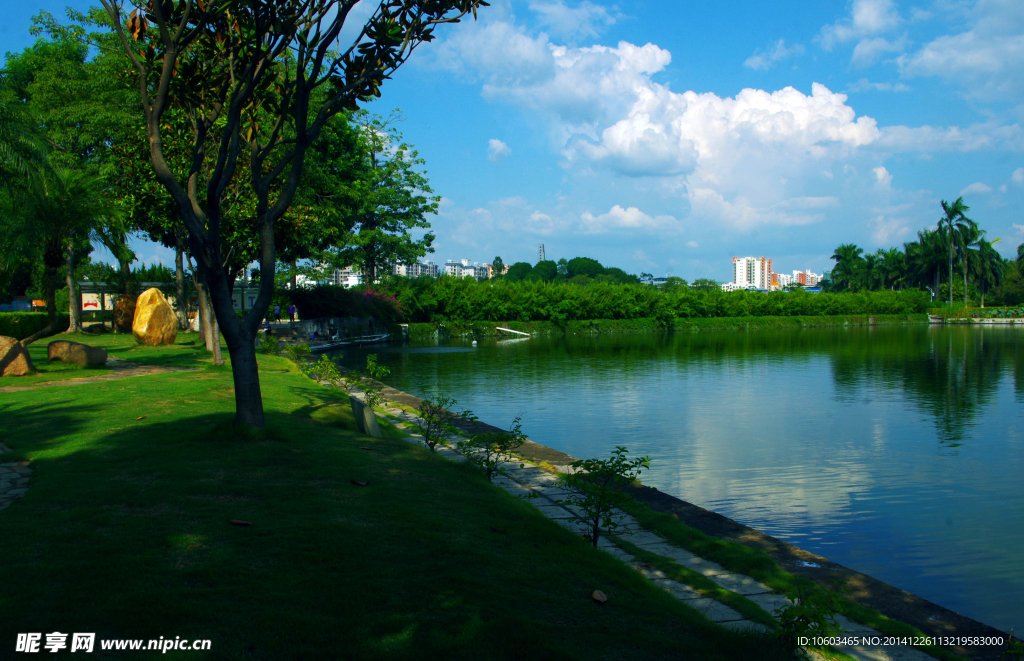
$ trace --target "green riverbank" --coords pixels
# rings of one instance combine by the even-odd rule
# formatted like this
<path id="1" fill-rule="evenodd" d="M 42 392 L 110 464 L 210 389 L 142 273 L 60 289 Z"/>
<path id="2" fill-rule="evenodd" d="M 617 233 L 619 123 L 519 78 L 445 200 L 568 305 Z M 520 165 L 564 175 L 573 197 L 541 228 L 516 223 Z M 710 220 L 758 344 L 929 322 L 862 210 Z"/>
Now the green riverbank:
<path id="1" fill-rule="evenodd" d="M 562 322 L 542 321 L 521 322 L 517 321 L 497 322 L 475 321 L 471 322 L 449 321 L 434 323 L 408 323 L 409 339 L 424 339 L 442 337 L 491 337 L 509 335 L 495 329 L 499 327 L 538 335 L 577 334 L 618 334 L 664 332 L 666 328 L 651 317 L 638 319 L 616 320 L 611 319 L 566 321 Z M 856 326 L 888 324 L 928 323 L 927 314 L 892 314 L 883 315 L 784 316 L 687 318 L 674 318 L 672 331 L 773 329 L 811 327 Z"/>

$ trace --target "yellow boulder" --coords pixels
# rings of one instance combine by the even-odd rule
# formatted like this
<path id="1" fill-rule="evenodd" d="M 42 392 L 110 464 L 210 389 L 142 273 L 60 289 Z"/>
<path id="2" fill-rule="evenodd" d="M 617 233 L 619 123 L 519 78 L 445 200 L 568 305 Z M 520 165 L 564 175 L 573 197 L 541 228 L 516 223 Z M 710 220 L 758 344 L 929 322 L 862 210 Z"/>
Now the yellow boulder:
<path id="1" fill-rule="evenodd" d="M 138 343 L 153 346 L 164 344 L 173 344 L 176 338 L 177 328 L 177 317 L 161 291 L 156 288 L 151 288 L 142 293 L 137 299 L 132 327 L 132 334 Z"/>

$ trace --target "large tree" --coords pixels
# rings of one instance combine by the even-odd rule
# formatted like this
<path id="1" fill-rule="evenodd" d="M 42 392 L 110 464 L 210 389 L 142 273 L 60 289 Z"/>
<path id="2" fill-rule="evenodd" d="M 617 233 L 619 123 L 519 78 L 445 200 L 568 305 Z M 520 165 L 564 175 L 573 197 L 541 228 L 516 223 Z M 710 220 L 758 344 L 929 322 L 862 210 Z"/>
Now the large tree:
<path id="1" fill-rule="evenodd" d="M 48 146 L 46 158 L 47 172 L 42 172 L 37 181 L 14 194 L 21 203 L 19 215 L 39 224 L 21 228 L 35 238 L 45 266 L 44 289 L 49 289 L 57 252 L 63 252 L 62 265 L 66 269 L 69 301 L 69 332 L 80 330 L 81 314 L 79 294 L 74 277 L 78 256 L 89 251 L 91 239 L 100 237 L 129 270 L 135 255 L 127 248 L 127 233 L 118 230 L 105 193 L 112 178 L 111 145 L 116 142 L 119 128 L 127 122 L 130 97 L 114 78 L 104 55 L 89 59 L 89 48 L 80 29 L 62 27 L 45 11 L 34 18 L 32 32 L 41 38 L 32 46 L 19 53 L 9 55 L 0 79 L 0 98 L 9 103 L 17 103 L 34 126 L 34 131 Z M 39 209 L 72 208 L 75 218 L 55 219 L 39 217 Z M 66 199 L 66 190 L 75 190 L 96 207 L 91 211 Z M 53 227 L 64 227 L 58 246 Z"/>
<path id="2" fill-rule="evenodd" d="M 481 0 L 382 0 L 349 47 L 339 43 L 339 35 L 358 0 L 160 0 L 126 5 L 124 0 L 101 0 L 136 71 L 150 157 L 156 178 L 177 203 L 182 224 L 187 228 L 190 248 L 209 287 L 214 309 L 231 355 L 236 405 L 235 423 L 263 427 L 264 415 L 254 348 L 255 334 L 273 296 L 276 261 L 275 226 L 292 204 L 301 180 L 307 152 L 333 116 L 380 95 L 380 85 L 405 62 L 419 44 L 432 39 L 436 25 L 453 22 L 487 4 Z M 223 238 L 226 195 L 236 176 L 245 175 L 255 203 L 252 213 L 259 245 L 260 288 L 253 308 L 241 319 L 235 314 L 230 294 L 231 282 L 222 267 L 230 250 Z M 164 114 L 173 107 L 185 111 L 193 128 L 190 147 L 191 160 L 186 176 L 176 176 L 166 157 Z"/>
<path id="3" fill-rule="evenodd" d="M 437 213 L 439 197 L 433 196 L 426 177 L 415 168 L 424 163 L 416 151 L 402 141 L 402 137 L 393 124 L 401 119 L 397 112 L 384 119 L 360 112 L 354 119 L 359 128 L 360 144 L 364 157 L 358 168 L 359 176 L 353 185 L 355 206 L 352 210 L 353 230 L 345 238 L 346 248 L 338 254 L 337 265 L 359 264 L 365 283 L 373 283 L 379 275 L 379 269 L 398 263 L 412 263 L 432 250 L 434 235 L 428 232 L 417 238 L 410 230 L 430 228 L 425 215 Z"/>

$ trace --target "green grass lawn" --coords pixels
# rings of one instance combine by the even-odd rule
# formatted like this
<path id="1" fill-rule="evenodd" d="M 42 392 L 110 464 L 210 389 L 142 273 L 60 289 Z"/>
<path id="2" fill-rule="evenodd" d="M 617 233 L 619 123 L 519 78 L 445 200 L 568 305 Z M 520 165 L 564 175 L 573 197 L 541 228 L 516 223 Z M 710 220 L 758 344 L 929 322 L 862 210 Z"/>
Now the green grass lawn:
<path id="1" fill-rule="evenodd" d="M 783 659 L 761 636 L 737 634 L 715 626 L 614 559 L 541 516 L 532 506 L 501 491 L 470 466 L 452 463 L 397 438 L 373 439 L 357 434 L 346 397 L 298 375 L 289 360 L 259 356 L 268 427 L 257 435 L 233 431 L 233 398 L 230 371 L 216 368 L 0 394 L 0 438 L 15 451 L 0 460 L 30 459 L 33 472 L 27 494 L 0 513 L 0 658 L 11 657 L 17 632 L 95 632 L 98 638 L 211 638 L 210 652 L 120 653 L 130 658 L 260 659 Z M 157 364 L 206 365 L 209 357 L 195 346 L 137 347 L 129 335 L 83 338 L 126 359 Z M 609 595 L 608 604 L 594 604 L 590 595 L 597 588 Z M 251 528 L 229 524 L 232 519 L 252 522 Z"/>
<path id="2" fill-rule="evenodd" d="M 60 362 L 47 362 L 47 348 L 50 342 L 66 340 L 106 349 L 109 355 L 116 358 L 148 365 L 155 365 L 200 367 L 212 364 L 211 354 L 205 351 L 203 343 L 199 339 L 198 332 L 179 333 L 174 345 L 151 347 L 138 345 L 130 333 L 109 334 L 58 334 L 30 344 L 28 348 L 36 373 L 28 376 L 6 379 L 0 382 L 0 386 L 23 386 L 54 381 L 87 378 L 112 372 L 108 366 L 86 368 L 78 365 Z"/>

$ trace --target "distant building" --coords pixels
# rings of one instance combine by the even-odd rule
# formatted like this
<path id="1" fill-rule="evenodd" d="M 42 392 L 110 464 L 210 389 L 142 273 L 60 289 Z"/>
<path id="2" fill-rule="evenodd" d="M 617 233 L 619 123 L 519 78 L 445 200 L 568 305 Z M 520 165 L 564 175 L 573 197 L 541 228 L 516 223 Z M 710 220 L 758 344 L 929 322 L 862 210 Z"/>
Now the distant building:
<path id="1" fill-rule="evenodd" d="M 349 266 L 343 269 L 335 269 L 331 280 L 331 284 L 344 286 L 346 288 L 350 288 L 359 285 L 363 283 L 363 277 L 360 269 L 353 266 Z"/>
<path id="2" fill-rule="evenodd" d="M 546 260 L 545 245 L 541 242 L 538 249 L 538 263 Z"/>
<path id="3" fill-rule="evenodd" d="M 763 256 L 761 257 L 733 257 L 733 280 L 731 284 L 735 285 L 737 289 L 769 289 L 772 282 L 772 260 Z"/>
<path id="4" fill-rule="evenodd" d="M 823 279 L 820 274 L 816 274 L 808 270 L 804 271 L 793 271 L 793 275 L 792 278 L 795 283 L 805 287 L 812 287 L 818 284 Z"/>
<path id="5" fill-rule="evenodd" d="M 487 279 L 490 273 L 490 265 L 472 261 L 468 259 L 463 259 L 459 261 L 449 260 L 445 263 L 444 271 L 445 275 L 458 278 L 462 278 L 471 277 L 478 280 Z"/>
<path id="6" fill-rule="evenodd" d="M 431 261 L 425 262 L 418 262 L 410 264 L 396 264 L 393 271 L 395 275 L 399 275 L 411 278 L 415 278 L 423 276 L 438 277 L 439 273 L 439 267 Z"/>

